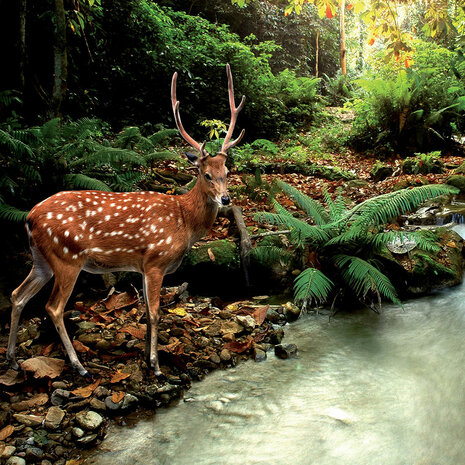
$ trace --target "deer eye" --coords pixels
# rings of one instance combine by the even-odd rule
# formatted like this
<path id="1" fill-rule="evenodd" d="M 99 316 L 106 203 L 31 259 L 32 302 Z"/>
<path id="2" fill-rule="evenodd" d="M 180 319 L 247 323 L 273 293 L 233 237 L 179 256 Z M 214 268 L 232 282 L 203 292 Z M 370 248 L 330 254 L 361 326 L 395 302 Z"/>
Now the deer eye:
<path id="1" fill-rule="evenodd" d="M 213 180 L 212 179 L 211 175 L 209 173 L 205 173 L 205 178 L 209 181 Z"/>

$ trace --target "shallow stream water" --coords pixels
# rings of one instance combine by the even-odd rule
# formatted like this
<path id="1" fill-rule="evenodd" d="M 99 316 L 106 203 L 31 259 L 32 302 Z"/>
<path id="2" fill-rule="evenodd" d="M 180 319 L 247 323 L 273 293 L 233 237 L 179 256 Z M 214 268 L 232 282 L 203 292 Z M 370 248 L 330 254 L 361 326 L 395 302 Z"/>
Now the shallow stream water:
<path id="1" fill-rule="evenodd" d="M 358 465 L 465 465 L 465 284 L 432 296 L 406 302 L 404 310 L 386 305 L 379 316 L 368 310 L 329 319 L 327 315 L 308 315 L 287 327 L 285 342 L 294 342 L 299 348 L 299 358 L 281 361 L 270 354 L 264 363 L 246 362 L 233 369 L 214 372 L 203 381 L 194 385 L 180 404 L 172 408 L 158 410 L 152 419 L 138 422 L 135 427 L 113 427 L 99 449 L 86 463 L 102 465 L 227 465 L 305 465 L 353 464 Z"/>

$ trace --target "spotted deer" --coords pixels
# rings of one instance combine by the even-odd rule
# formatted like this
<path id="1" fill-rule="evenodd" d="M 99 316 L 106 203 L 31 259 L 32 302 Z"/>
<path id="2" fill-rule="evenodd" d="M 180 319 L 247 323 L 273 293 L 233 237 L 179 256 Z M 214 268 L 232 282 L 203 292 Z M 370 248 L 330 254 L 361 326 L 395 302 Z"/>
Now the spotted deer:
<path id="1" fill-rule="evenodd" d="M 184 195 L 169 195 L 152 192 L 135 192 L 115 193 L 100 191 L 71 191 L 59 192 L 33 207 L 26 219 L 26 228 L 33 260 L 32 270 L 24 281 L 12 294 L 12 309 L 7 358 L 13 368 L 19 368 L 14 355 L 19 321 L 22 310 L 28 301 L 55 275 L 55 280 L 51 295 L 45 307 L 60 336 L 72 366 L 83 376 L 90 376 L 77 356 L 64 324 L 63 315 L 65 307 L 81 270 L 93 273 L 105 273 L 111 271 L 134 271 L 142 274 L 147 321 L 146 352 L 147 363 L 158 378 L 162 376 L 159 366 L 157 348 L 157 326 L 159 319 L 159 306 L 160 292 L 164 275 L 175 271 L 192 245 L 207 233 L 215 220 L 219 207 L 231 203 L 227 188 L 227 169 L 225 165 L 228 151 L 240 141 L 244 134 L 244 129 L 236 140 L 231 140 L 238 115 L 245 103 L 244 95 L 239 106 L 235 105 L 233 82 L 230 67 L 226 65 L 231 115 L 230 124 L 221 149 L 215 156 L 210 156 L 205 149 L 205 141 L 201 144 L 189 136 L 182 125 L 176 93 L 177 72 L 173 76 L 171 86 L 171 100 L 176 125 L 184 140 L 198 151 L 199 155 L 187 154 L 189 162 L 198 167 L 198 176 L 194 188 Z"/>

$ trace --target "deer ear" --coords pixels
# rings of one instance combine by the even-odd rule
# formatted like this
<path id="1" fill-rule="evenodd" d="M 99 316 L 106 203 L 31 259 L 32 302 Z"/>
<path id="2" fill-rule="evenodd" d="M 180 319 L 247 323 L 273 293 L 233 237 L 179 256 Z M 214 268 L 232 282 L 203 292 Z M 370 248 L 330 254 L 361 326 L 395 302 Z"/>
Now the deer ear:
<path id="1" fill-rule="evenodd" d="M 185 152 L 185 154 L 188 160 L 191 164 L 195 166 L 199 166 L 199 157 L 196 155 L 191 153 Z"/>

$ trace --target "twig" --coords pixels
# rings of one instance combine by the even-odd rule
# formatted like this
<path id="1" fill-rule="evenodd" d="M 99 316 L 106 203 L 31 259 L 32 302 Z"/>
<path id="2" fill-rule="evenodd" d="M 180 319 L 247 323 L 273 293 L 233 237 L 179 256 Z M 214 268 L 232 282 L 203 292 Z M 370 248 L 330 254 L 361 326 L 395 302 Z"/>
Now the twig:
<path id="1" fill-rule="evenodd" d="M 253 239 L 261 237 L 276 235 L 284 234 L 288 234 L 292 232 L 291 230 L 283 230 L 281 231 L 271 231 L 250 235 L 250 239 Z"/>

